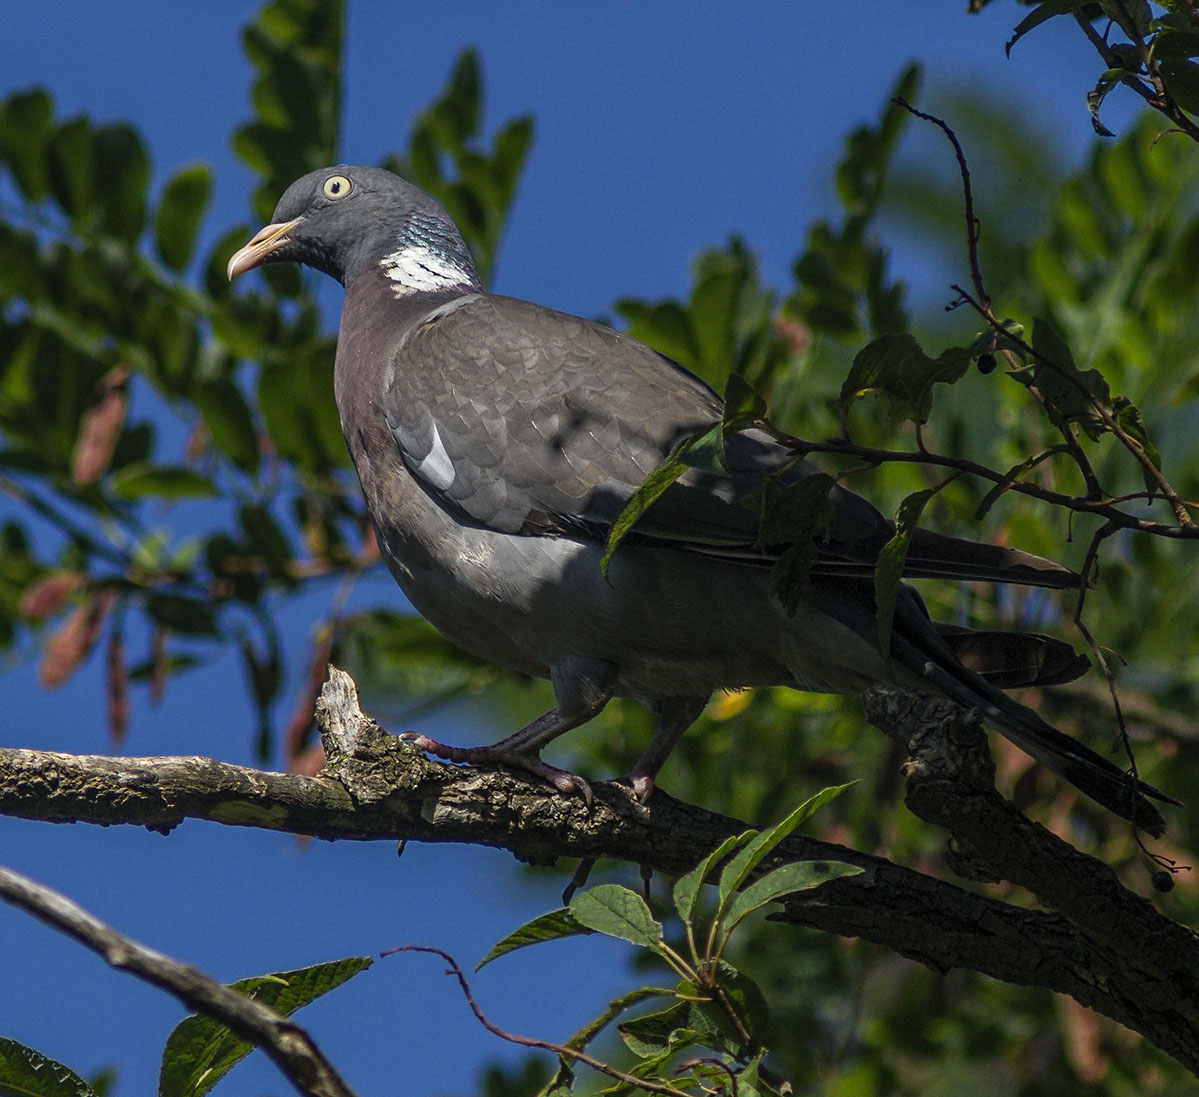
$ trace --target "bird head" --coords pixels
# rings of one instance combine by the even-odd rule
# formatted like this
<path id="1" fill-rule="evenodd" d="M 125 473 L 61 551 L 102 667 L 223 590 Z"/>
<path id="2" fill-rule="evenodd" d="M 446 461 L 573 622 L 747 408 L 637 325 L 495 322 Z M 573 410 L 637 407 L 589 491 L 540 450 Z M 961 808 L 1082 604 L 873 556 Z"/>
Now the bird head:
<path id="1" fill-rule="evenodd" d="M 313 267 L 348 285 L 361 271 L 378 264 L 399 295 L 453 288 L 482 289 L 468 249 L 450 215 L 422 189 L 383 169 L 357 165 L 337 165 L 308 173 L 286 188 L 269 223 L 231 257 L 227 270 L 230 279 L 266 263 L 295 262 Z"/>

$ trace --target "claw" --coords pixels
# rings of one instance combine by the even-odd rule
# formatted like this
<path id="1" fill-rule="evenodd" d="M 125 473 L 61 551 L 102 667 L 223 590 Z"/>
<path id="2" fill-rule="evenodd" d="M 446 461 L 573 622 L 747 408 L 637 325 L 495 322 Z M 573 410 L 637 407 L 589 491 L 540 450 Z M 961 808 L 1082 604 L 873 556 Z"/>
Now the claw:
<path id="1" fill-rule="evenodd" d="M 643 805 L 647 803 L 655 790 L 656 784 L 654 777 L 649 775 L 630 774 L 628 779 L 638 803 Z"/>
<path id="2" fill-rule="evenodd" d="M 594 799 L 590 784 L 582 777 L 544 762 L 536 751 L 505 750 L 498 746 L 470 747 L 456 747 L 443 744 L 421 733 L 405 732 L 398 737 L 426 753 L 451 762 L 470 765 L 486 764 L 506 766 L 541 777 L 563 795 L 579 795 L 590 810 Z"/>

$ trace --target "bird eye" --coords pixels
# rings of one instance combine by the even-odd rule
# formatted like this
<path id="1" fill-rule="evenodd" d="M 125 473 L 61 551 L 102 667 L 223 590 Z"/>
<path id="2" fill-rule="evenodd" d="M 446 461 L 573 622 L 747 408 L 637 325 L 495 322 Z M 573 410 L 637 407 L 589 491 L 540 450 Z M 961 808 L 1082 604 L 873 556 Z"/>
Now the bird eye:
<path id="1" fill-rule="evenodd" d="M 350 192 L 351 186 L 350 180 L 346 177 L 341 175 L 334 175 L 325 180 L 322 190 L 325 197 L 332 200 L 336 200 L 344 197 Z"/>

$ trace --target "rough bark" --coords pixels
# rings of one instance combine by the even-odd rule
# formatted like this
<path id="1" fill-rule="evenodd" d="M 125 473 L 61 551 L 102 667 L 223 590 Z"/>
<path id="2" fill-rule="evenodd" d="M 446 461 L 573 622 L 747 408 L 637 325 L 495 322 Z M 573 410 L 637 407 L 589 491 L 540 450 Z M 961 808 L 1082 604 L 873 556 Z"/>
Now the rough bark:
<path id="1" fill-rule="evenodd" d="M 1025 909 L 842 846 L 793 835 L 762 870 L 790 860 L 836 860 L 860 866 L 865 871 L 790 898 L 774 917 L 781 922 L 874 941 L 940 971 L 961 967 L 1014 983 L 1058 990 L 1137 1032 L 1199 1074 L 1199 937 L 1126 888 L 1108 867 L 1031 822 L 995 791 L 990 754 L 977 717 L 941 700 L 880 691 L 867 698 L 869 718 L 908 747 L 907 804 L 916 815 L 950 832 L 952 868 L 969 879 L 1004 879 L 1026 888 L 1047 910 Z M 166 832 L 188 818 L 284 831 L 325 839 L 466 842 L 507 849 L 522 861 L 546 865 L 560 858 L 616 857 L 671 875 L 687 871 L 728 835 L 747 829 L 743 823 L 676 800 L 660 790 L 643 806 L 622 785 L 596 785 L 592 807 L 510 771 L 460 768 L 431 761 L 360 713 L 353 681 L 334 669 L 317 706 L 328 762 L 315 778 L 263 772 L 201 758 L 115 758 L 0 749 L 0 813 L 38 820 L 140 825 Z"/>

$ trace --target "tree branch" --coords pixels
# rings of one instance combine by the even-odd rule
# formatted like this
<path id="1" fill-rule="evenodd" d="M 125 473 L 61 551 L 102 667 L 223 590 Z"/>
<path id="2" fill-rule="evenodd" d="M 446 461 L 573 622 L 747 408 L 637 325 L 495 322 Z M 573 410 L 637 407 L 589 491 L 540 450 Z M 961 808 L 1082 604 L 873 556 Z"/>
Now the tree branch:
<path id="1" fill-rule="evenodd" d="M 985 738 L 977 722 L 946 701 L 884 692 L 870 699 L 872 718 L 908 743 L 916 760 L 908 769 L 908 806 L 915 814 L 951 832 L 950 866 L 969 878 L 1004 878 L 1027 888 L 1054 912 L 1027 910 L 839 845 L 792 835 L 760 868 L 765 872 L 792 860 L 833 860 L 863 867 L 861 875 L 828 883 L 787 902 L 777 920 L 876 942 L 941 972 L 960 967 L 1022 985 L 1040 985 L 1066 994 L 1137 1031 L 1193 1071 L 1199 1071 L 1199 938 L 1123 887 L 1109 868 L 1032 823 L 995 792 Z M 557 794 L 542 782 L 502 770 L 462 768 L 431 761 L 362 715 L 350 677 L 333 669 L 317 708 L 328 761 L 317 777 L 266 773 L 199 758 L 119 759 L 0 749 L 0 813 L 34 819 L 139 825 L 165 831 L 189 818 L 303 834 L 324 839 L 463 842 L 507 849 L 522 861 L 548 865 L 562 857 L 620 859 L 675 876 L 688 871 L 725 838 L 747 829 L 744 823 L 676 800 L 660 789 L 643 806 L 624 785 L 594 785 L 594 806 Z"/>
<path id="2" fill-rule="evenodd" d="M 194 967 L 145 946 L 116 931 L 65 896 L 18 873 L 0 866 L 0 898 L 36 917 L 100 955 L 111 967 L 134 975 L 174 996 L 190 1009 L 223 1023 L 238 1037 L 263 1049 L 300 1093 L 312 1097 L 355 1097 L 354 1093 L 334 1069 L 305 1030 L 263 1004 L 226 987 Z"/>

